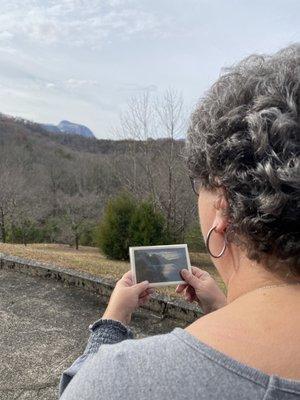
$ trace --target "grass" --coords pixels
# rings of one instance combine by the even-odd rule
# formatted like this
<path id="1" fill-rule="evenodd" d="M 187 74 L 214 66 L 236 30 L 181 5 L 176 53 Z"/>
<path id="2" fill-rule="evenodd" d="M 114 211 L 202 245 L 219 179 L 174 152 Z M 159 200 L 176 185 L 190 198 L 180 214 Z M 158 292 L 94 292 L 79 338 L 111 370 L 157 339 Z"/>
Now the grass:
<path id="1" fill-rule="evenodd" d="M 47 244 L 43 243 L 23 245 L 19 244 L 6 244 L 0 243 L 0 252 L 5 254 L 47 263 L 49 263 L 68 268 L 89 273 L 96 276 L 102 276 L 115 279 L 119 279 L 124 273 L 130 269 L 130 263 L 127 261 L 112 260 L 105 257 L 97 248 L 82 246 L 77 250 L 67 245 L 61 244 Z M 208 271 L 216 280 L 223 291 L 224 285 L 221 279 L 207 254 L 203 253 L 190 253 L 191 263 L 195 266 Z M 173 298 L 182 297 L 175 293 L 175 287 L 171 286 L 157 289 L 157 292 L 165 294 Z"/>

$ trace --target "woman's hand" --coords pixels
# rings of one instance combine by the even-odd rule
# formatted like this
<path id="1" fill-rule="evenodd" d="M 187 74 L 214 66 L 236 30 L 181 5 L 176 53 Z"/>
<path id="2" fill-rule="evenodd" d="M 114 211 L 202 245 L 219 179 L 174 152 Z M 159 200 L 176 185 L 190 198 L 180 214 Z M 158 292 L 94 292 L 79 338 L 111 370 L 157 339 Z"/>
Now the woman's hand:
<path id="1" fill-rule="evenodd" d="M 183 293 L 186 300 L 190 302 L 197 301 L 205 314 L 209 313 L 218 309 L 226 305 L 227 303 L 226 297 L 219 287 L 214 279 L 210 275 L 208 272 L 196 267 L 192 267 L 192 273 L 185 269 L 181 270 L 181 274 L 182 278 L 186 281 L 186 283 L 178 285 L 176 289 L 176 293 Z"/>
<path id="2" fill-rule="evenodd" d="M 131 271 L 127 271 L 117 283 L 112 293 L 107 307 L 105 312 L 102 317 L 104 319 L 112 319 L 117 320 L 121 322 L 126 325 L 130 324 L 131 318 L 131 314 L 140 306 L 146 303 L 150 299 L 150 294 L 154 293 L 154 289 L 149 288 L 149 282 L 145 281 L 137 284 L 133 284 L 132 275 Z"/>

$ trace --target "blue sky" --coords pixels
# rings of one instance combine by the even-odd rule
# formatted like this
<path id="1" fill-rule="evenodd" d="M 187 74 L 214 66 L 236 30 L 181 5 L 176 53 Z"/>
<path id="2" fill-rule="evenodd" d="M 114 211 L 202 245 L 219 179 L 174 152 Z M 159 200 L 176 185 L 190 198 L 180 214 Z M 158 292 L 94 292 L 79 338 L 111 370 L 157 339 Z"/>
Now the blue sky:
<path id="1" fill-rule="evenodd" d="M 118 124 L 120 112 L 125 108 L 128 99 L 143 89 L 150 89 L 155 95 L 170 87 L 182 92 L 187 109 L 191 110 L 204 92 L 218 76 L 222 67 L 229 65 L 252 53 L 272 53 L 289 44 L 300 41 L 300 0 L 111 0 L 0 0 L 0 84 L 1 112 L 40 122 L 57 124 L 62 118 L 87 125 L 99 138 L 112 137 L 112 127 Z"/>

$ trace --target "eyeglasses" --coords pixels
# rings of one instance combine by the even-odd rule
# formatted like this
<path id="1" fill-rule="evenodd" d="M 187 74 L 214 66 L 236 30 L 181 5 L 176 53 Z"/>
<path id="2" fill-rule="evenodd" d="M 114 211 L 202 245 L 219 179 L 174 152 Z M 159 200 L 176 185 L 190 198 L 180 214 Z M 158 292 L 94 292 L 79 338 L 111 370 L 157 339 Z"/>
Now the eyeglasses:
<path id="1" fill-rule="evenodd" d="M 199 194 L 201 186 L 201 182 L 200 178 L 198 178 L 190 177 L 190 179 L 192 187 L 193 190 L 196 195 L 199 196 Z"/>

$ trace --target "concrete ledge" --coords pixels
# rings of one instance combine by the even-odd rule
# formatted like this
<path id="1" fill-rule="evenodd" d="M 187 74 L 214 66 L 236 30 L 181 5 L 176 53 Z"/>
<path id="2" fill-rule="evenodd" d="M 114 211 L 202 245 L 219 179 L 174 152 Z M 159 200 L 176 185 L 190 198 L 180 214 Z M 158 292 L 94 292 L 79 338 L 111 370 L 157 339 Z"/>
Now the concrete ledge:
<path id="1" fill-rule="evenodd" d="M 0 269 L 11 269 L 34 276 L 40 276 L 57 280 L 62 282 L 70 286 L 77 286 L 93 292 L 100 294 L 102 303 L 107 303 L 116 282 L 107 278 L 98 277 L 71 269 L 58 266 L 21 258 L 0 253 Z M 187 303 L 182 300 L 171 300 L 166 296 L 155 294 L 153 298 L 143 308 L 147 309 L 161 316 L 162 318 L 167 317 L 183 320 L 187 322 L 191 322 L 203 315 L 200 308 L 195 305 Z"/>

